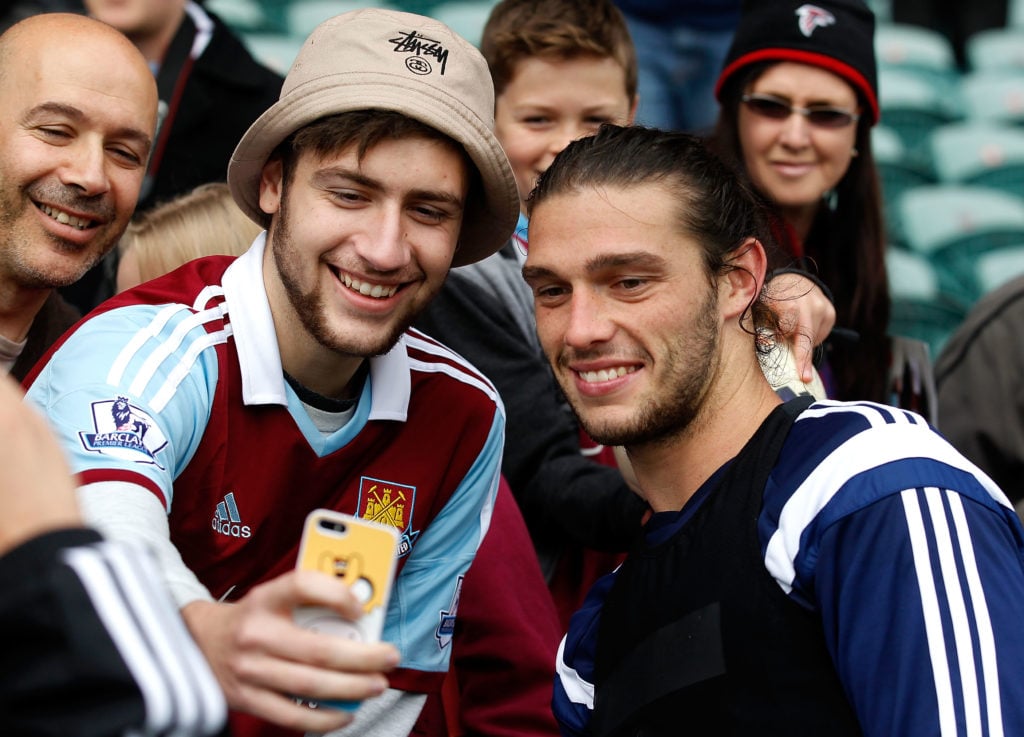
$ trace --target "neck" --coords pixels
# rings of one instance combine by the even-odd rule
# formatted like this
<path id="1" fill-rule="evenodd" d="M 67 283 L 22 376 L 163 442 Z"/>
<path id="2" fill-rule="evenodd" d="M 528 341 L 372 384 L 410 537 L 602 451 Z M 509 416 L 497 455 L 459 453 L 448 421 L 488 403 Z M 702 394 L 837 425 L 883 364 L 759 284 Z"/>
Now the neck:
<path id="1" fill-rule="evenodd" d="M 27 289 L 8 284 L 0 284 L 0 335 L 16 343 L 25 340 L 34 320 L 53 290 L 49 288 L 39 289 Z"/>
<path id="2" fill-rule="evenodd" d="M 159 28 L 151 32 L 144 32 L 128 34 L 129 38 L 151 65 L 161 65 L 166 53 L 185 16 L 184 3 L 176 15 L 176 22 L 169 22 L 164 24 Z"/>
<path id="3" fill-rule="evenodd" d="M 309 351 L 301 351 L 295 346 L 286 347 L 278 341 L 281 349 L 282 366 L 285 373 L 308 390 L 329 400 L 336 401 L 357 400 L 361 390 L 365 373 L 362 369 L 368 360 L 360 357 L 344 357 L 332 351 L 325 349 Z"/>
<path id="4" fill-rule="evenodd" d="M 805 243 L 808 237 L 818 211 L 819 204 L 815 204 L 802 206 L 781 208 L 782 218 L 793 228 L 801 243 Z"/>
<path id="5" fill-rule="evenodd" d="M 627 452 L 643 496 L 655 512 L 679 510 L 717 469 L 737 455 L 772 410 L 782 402 L 767 382 L 747 337 L 744 354 L 738 355 L 735 350 L 724 350 L 711 386 L 698 414 L 690 425 L 676 436 L 638 446 L 627 446 Z"/>
<path id="6" fill-rule="evenodd" d="M 352 410 L 356 402 L 356 397 L 339 399 L 324 396 L 310 389 L 286 372 L 285 379 L 302 402 L 307 405 L 322 412 L 335 414 Z M 360 370 L 353 379 L 361 384 L 365 378 L 365 371 Z"/>

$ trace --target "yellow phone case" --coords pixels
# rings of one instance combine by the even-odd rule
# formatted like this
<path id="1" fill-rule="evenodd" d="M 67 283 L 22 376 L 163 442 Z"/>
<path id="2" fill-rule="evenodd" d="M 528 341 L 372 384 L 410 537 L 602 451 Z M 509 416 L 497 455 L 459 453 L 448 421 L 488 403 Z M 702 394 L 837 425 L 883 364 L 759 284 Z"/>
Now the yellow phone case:
<path id="1" fill-rule="evenodd" d="M 294 611 L 295 623 L 312 630 L 361 641 L 378 641 L 381 636 L 388 601 L 396 567 L 399 533 L 394 527 L 325 509 L 316 509 L 306 517 L 297 562 L 297 569 L 318 571 L 341 578 L 348 584 L 363 604 L 364 616 L 353 622 L 344 620 L 335 611 L 322 607 L 300 607 Z M 357 702 L 327 702 L 319 704 L 350 710 L 358 706 Z"/>
<path id="2" fill-rule="evenodd" d="M 306 570 L 314 570 L 340 577 L 359 594 L 367 613 L 386 606 L 396 562 L 396 554 L 399 532 L 393 527 L 324 509 L 317 509 L 307 516 L 296 567 Z"/>

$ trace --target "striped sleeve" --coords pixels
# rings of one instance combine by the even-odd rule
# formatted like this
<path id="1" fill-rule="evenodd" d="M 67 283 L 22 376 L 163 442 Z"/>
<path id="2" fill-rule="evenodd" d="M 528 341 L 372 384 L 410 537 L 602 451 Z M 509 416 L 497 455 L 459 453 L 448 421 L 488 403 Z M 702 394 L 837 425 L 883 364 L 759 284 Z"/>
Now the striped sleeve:
<path id="1" fill-rule="evenodd" d="M 207 325 L 223 321 L 225 310 L 219 303 L 196 312 L 184 305 L 127 305 L 87 319 L 56 351 L 26 393 L 28 398 L 48 417 L 74 471 L 85 483 L 128 480 L 148 487 L 169 512 L 173 501 L 173 482 L 197 448 L 209 415 L 218 375 L 216 346 L 228 339 L 230 325 L 208 333 Z"/>
<path id="2" fill-rule="evenodd" d="M 943 737 L 1024 734 L 1024 687 L 1018 665 L 1024 658 L 1024 632 L 1019 620 L 1024 608 L 1024 575 L 1019 534 L 991 509 L 969 497 L 947 489 L 924 487 L 891 495 L 831 526 L 821 538 L 814 587 L 830 651 L 866 735 L 935 734 Z"/>
<path id="3" fill-rule="evenodd" d="M 213 735 L 224 725 L 226 706 L 223 693 L 166 592 L 160 588 L 158 571 L 146 552 L 126 543 L 108 541 L 89 546 L 69 548 L 63 555 L 64 562 L 75 572 L 93 605 L 98 616 L 137 684 L 144 703 L 145 721 L 134 734 L 145 735 Z"/>
<path id="4" fill-rule="evenodd" d="M 197 737 L 216 734 L 226 722 L 225 697 L 166 592 L 162 590 L 148 550 L 133 544 L 106 542 L 93 529 L 73 528 L 42 533 L 0 556 L 0 711 L 1 733 L 45 737 L 111 737 L 115 735 Z"/>
<path id="5" fill-rule="evenodd" d="M 761 530 L 767 568 L 791 598 L 820 613 L 828 647 L 865 735 L 932 734 L 945 737 L 1024 734 L 1024 683 L 1017 664 L 1024 661 L 1024 630 L 1019 623 L 1024 607 L 1024 531 L 1001 491 L 914 414 L 867 404 L 857 407 L 815 406 L 797 422 L 767 492 Z"/>

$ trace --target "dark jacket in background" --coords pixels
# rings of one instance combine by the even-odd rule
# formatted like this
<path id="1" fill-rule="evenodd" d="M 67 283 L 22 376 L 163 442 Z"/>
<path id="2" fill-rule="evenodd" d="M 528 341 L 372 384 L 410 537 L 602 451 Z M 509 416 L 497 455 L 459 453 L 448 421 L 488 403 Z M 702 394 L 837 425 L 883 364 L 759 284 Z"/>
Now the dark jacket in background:
<path id="1" fill-rule="evenodd" d="M 1021 511 L 1020 503 L 1024 498 L 1024 341 L 1020 335 L 1024 319 L 1024 277 L 1018 277 L 983 297 L 973 308 L 945 345 L 935 363 L 935 376 L 938 392 L 938 428 L 953 445 L 992 478 Z"/>
<path id="2" fill-rule="evenodd" d="M 183 64 L 177 64 L 179 84 L 182 73 L 187 73 L 179 103 L 161 98 L 173 115 L 164 151 L 155 151 L 149 169 L 157 168 L 151 190 L 141 197 L 137 210 L 141 211 L 210 181 L 225 181 L 228 162 L 240 138 L 252 123 L 279 98 L 284 78 L 255 60 L 238 37 L 215 14 L 202 10 L 213 23 L 213 34 L 204 51 L 187 70 Z M 194 34 L 194 25 L 187 14 L 178 35 Z"/>

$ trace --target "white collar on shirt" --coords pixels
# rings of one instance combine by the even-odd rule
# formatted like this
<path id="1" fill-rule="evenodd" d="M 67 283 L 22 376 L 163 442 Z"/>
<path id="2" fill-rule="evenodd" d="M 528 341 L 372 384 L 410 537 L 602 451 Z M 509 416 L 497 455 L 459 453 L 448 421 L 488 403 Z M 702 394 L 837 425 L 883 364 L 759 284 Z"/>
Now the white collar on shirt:
<path id="1" fill-rule="evenodd" d="M 265 231 L 258 236 L 248 251 L 228 267 L 222 281 L 239 359 L 242 379 L 243 399 L 246 405 L 271 404 L 287 405 L 286 385 L 271 311 L 264 286 L 262 267 L 266 238 Z M 409 360 L 404 335 L 388 353 L 370 359 L 370 380 L 372 401 L 369 419 L 406 420 L 411 389 Z"/>

